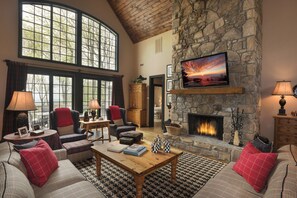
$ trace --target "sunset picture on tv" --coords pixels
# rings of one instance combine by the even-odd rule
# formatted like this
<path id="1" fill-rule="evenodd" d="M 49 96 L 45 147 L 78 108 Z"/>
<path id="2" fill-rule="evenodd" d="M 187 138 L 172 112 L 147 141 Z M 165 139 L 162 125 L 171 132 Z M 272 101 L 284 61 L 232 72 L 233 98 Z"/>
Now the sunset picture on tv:
<path id="1" fill-rule="evenodd" d="M 199 58 L 188 60 L 183 61 L 181 62 L 182 68 L 182 73 L 183 83 L 184 87 L 200 87 L 209 86 L 228 85 L 229 83 L 227 65 L 227 53 L 219 53 L 221 54 L 217 54 Z"/>

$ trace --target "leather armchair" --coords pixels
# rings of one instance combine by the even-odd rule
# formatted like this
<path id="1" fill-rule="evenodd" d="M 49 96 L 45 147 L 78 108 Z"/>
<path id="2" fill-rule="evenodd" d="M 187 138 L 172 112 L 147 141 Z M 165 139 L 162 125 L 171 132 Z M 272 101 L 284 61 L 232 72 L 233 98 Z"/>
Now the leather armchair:
<path id="1" fill-rule="evenodd" d="M 76 141 L 86 139 L 87 137 L 85 133 L 85 129 L 80 128 L 80 125 L 79 112 L 74 110 L 71 110 L 71 113 L 73 121 L 73 127 L 74 133 L 60 136 L 61 141 L 62 145 L 63 143 Z M 50 113 L 50 128 L 56 130 L 57 130 L 57 118 L 55 110 Z"/>
<path id="2" fill-rule="evenodd" d="M 110 120 L 110 134 L 118 138 L 119 140 L 119 134 L 123 132 L 131 131 L 135 131 L 136 130 L 136 126 L 131 122 L 127 122 L 126 119 L 126 110 L 124 108 L 120 108 L 121 117 L 122 117 L 124 125 L 120 126 L 115 125 L 111 117 L 111 113 L 109 108 L 107 108 L 106 111 L 107 115 L 107 119 Z"/>

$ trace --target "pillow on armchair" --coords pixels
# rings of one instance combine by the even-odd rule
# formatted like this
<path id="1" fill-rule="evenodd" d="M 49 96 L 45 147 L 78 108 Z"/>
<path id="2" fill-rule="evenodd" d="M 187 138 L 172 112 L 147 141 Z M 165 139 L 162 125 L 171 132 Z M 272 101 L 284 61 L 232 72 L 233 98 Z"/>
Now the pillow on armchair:
<path id="1" fill-rule="evenodd" d="M 74 133 L 74 129 L 73 125 L 68 125 L 70 126 L 58 127 L 57 128 L 58 134 L 61 136 L 65 135 L 72 134 Z"/>

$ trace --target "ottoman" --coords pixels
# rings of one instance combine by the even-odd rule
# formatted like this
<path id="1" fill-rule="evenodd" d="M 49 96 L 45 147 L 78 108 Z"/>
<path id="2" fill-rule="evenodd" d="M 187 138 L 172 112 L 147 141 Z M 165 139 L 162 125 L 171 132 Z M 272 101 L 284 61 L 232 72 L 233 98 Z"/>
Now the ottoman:
<path id="1" fill-rule="evenodd" d="M 130 144 L 136 143 L 142 140 L 143 138 L 143 133 L 136 131 L 130 131 L 128 132 L 124 132 L 120 133 L 119 137 L 120 143 L 127 144 L 132 145 Z"/>
<path id="2" fill-rule="evenodd" d="M 63 147 L 66 149 L 67 153 L 67 158 L 72 162 L 80 161 L 83 160 L 88 159 L 93 157 L 93 153 L 90 148 L 94 144 L 87 140 L 78 140 L 80 141 L 68 142 L 63 144 Z"/>

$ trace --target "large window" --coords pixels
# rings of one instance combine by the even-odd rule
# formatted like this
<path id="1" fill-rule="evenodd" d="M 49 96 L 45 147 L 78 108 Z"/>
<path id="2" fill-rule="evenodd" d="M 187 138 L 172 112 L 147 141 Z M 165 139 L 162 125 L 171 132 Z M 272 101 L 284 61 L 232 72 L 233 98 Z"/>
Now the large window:
<path id="1" fill-rule="evenodd" d="M 29 111 L 29 122 L 34 125 L 34 124 L 38 124 L 44 127 L 49 127 L 49 119 L 50 99 L 49 90 L 50 83 L 50 79 L 49 75 L 32 74 L 28 74 L 27 77 L 27 81 L 26 90 L 28 91 L 32 91 L 35 104 L 37 108 L 37 110 L 33 111 Z"/>
<path id="2" fill-rule="evenodd" d="M 100 109 L 99 116 L 106 118 L 106 108 L 112 104 L 112 91 L 113 85 L 112 81 L 103 79 L 99 77 L 90 76 L 94 78 L 87 78 L 87 76 L 77 76 L 72 73 L 58 72 L 52 72 L 48 70 L 31 69 L 27 75 L 26 91 L 32 91 L 37 110 L 33 111 L 29 111 L 29 122 L 33 125 L 38 124 L 43 127 L 50 127 L 49 122 L 49 113 L 57 108 L 65 107 L 78 110 L 82 113 L 87 110 L 89 101 L 93 99 L 97 99 L 101 107 Z M 83 82 L 81 83 L 74 83 L 76 82 Z"/>
<path id="3" fill-rule="evenodd" d="M 21 4 L 21 8 L 20 12 L 21 16 L 21 26 L 19 50 L 20 56 L 58 62 L 73 64 L 80 66 L 84 66 L 117 71 L 118 69 L 118 34 L 102 22 L 87 14 L 79 10 L 56 4 L 46 1 L 39 1 L 41 2 L 23 0 Z"/>

